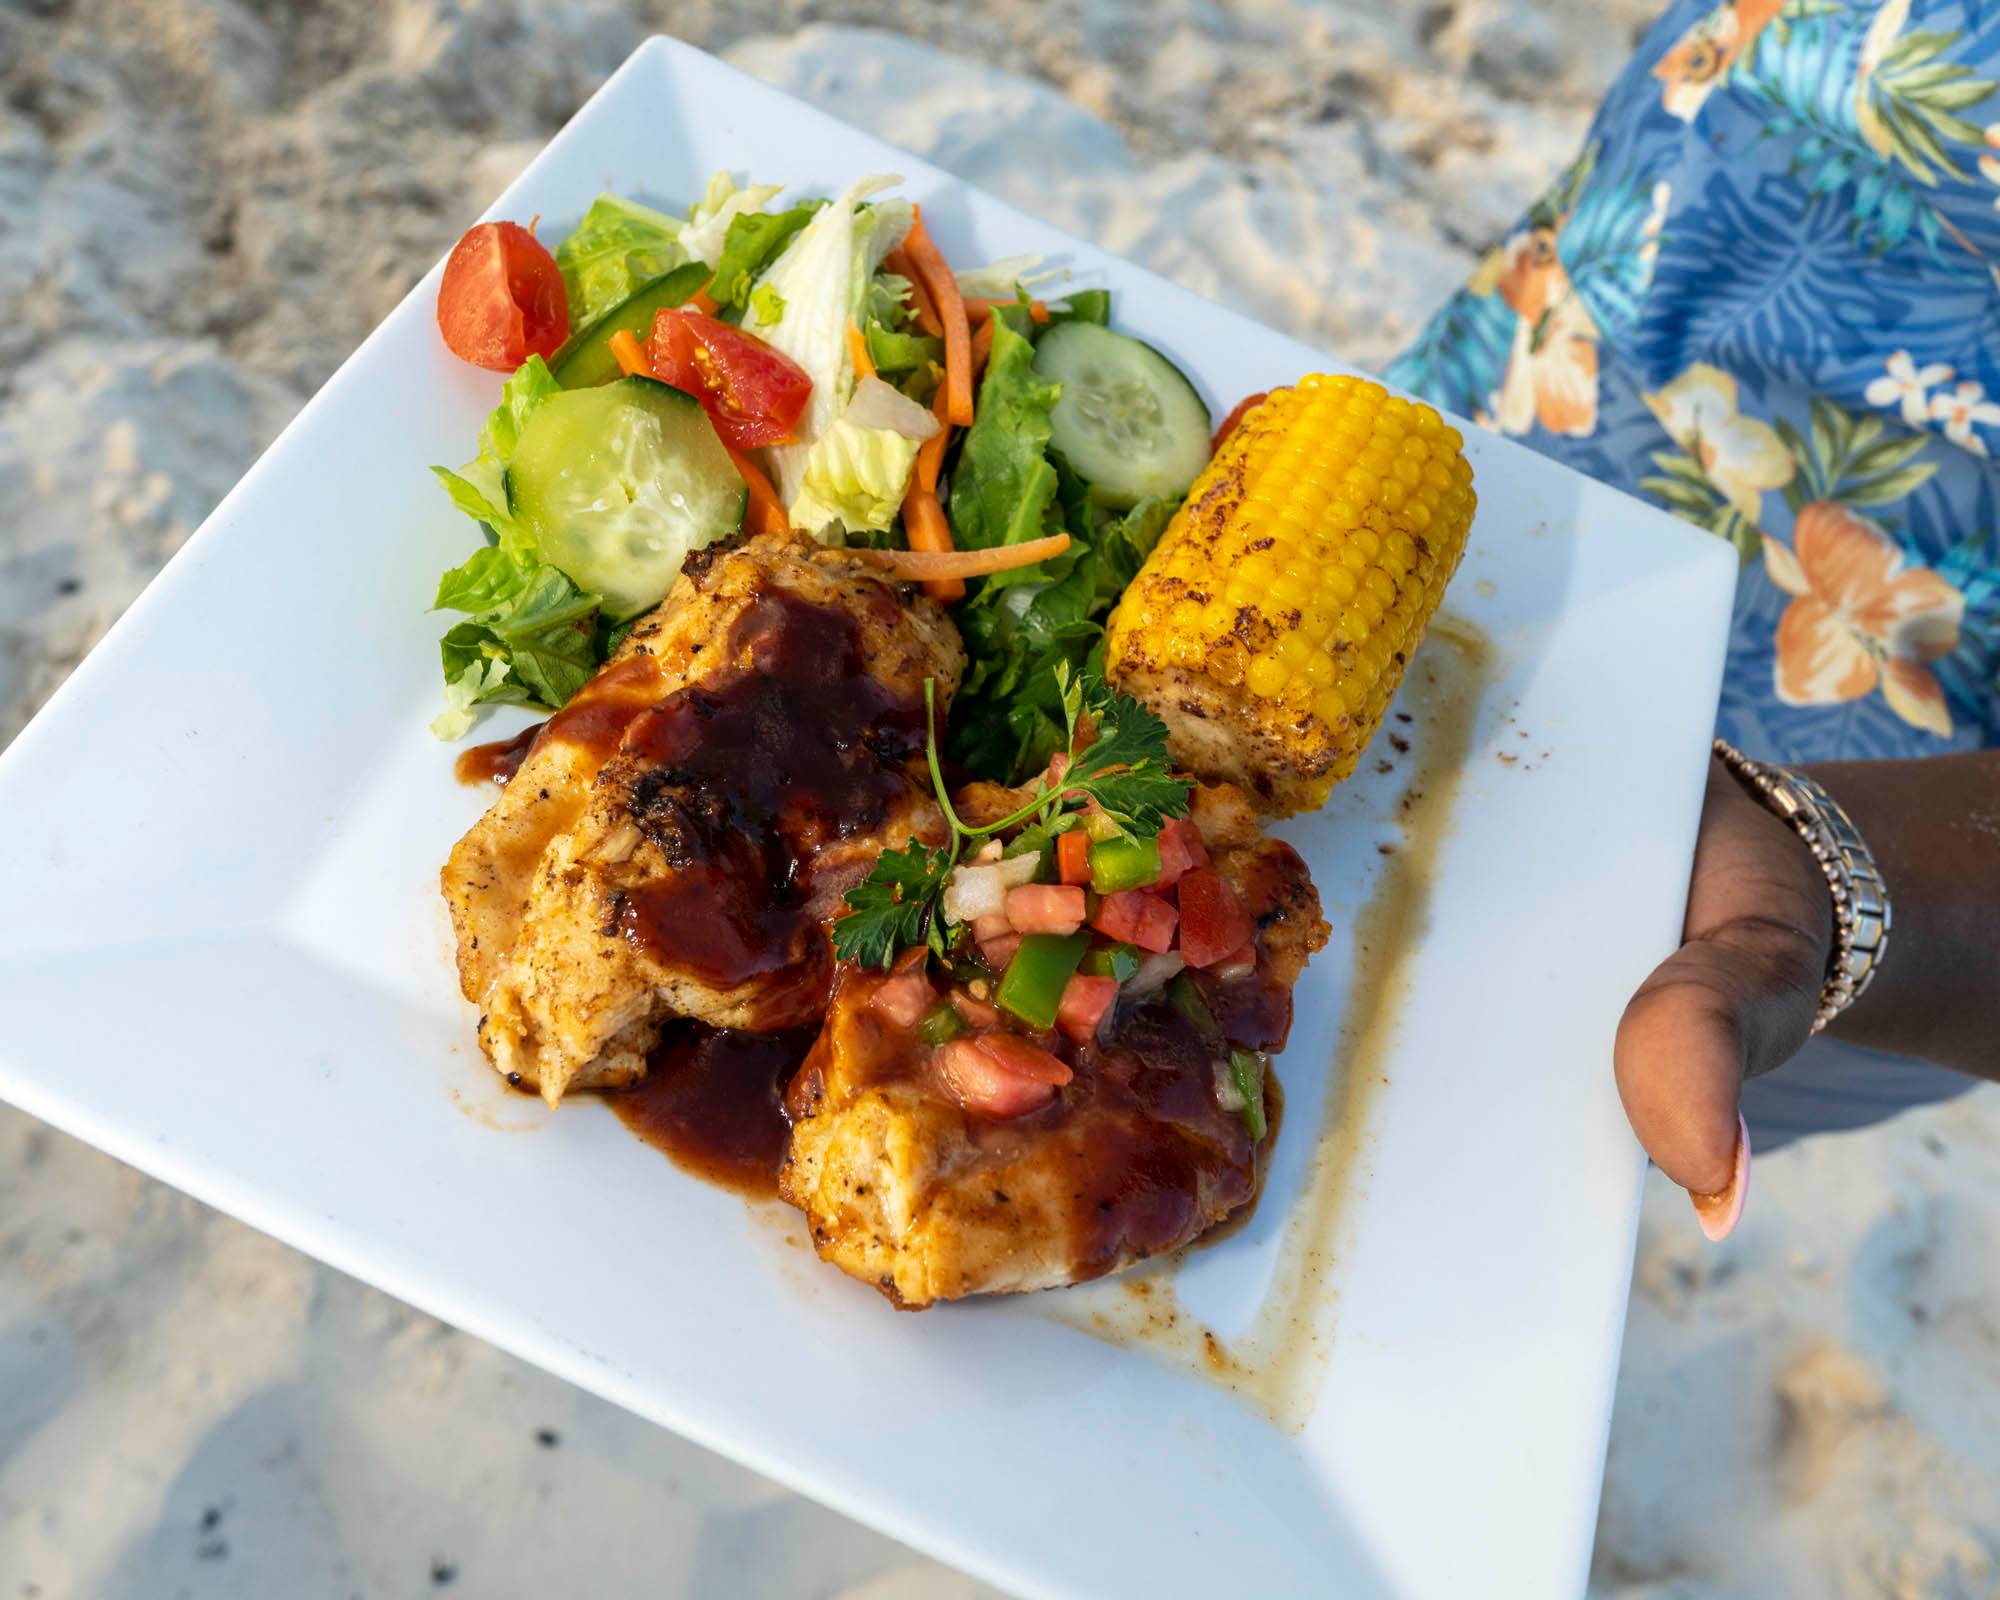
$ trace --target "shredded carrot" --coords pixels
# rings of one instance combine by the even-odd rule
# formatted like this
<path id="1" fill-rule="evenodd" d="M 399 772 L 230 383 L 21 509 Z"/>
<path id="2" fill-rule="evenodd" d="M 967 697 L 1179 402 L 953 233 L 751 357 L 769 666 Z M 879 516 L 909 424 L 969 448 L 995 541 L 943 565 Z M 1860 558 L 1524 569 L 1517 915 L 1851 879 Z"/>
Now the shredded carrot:
<path id="1" fill-rule="evenodd" d="M 973 297 L 965 300 L 969 322 L 976 326 L 990 320 L 993 310 L 999 306 L 1017 306 L 1020 302 L 1016 299 L 1005 300 Z M 1037 324 L 1046 324 L 1051 316 L 1046 302 L 1038 298 L 1029 302 L 1028 309 L 1030 319 Z"/>
<path id="2" fill-rule="evenodd" d="M 609 341 L 609 347 L 625 376 L 652 376 L 650 361 L 631 330 L 620 330 L 612 335 Z"/>
<path id="3" fill-rule="evenodd" d="M 957 426 L 970 426 L 974 416 L 970 339 L 965 303 L 950 268 L 927 234 L 919 207 L 914 207 L 914 216 L 902 248 L 930 294 L 942 325 L 946 349 L 945 380 L 948 394 L 946 417 Z"/>
<path id="4" fill-rule="evenodd" d="M 857 548 L 854 553 L 904 579 L 929 581 L 987 575 L 1031 565 L 1061 554 L 1070 544 L 1069 534 L 1062 533 L 1017 544 L 962 551 L 937 551 L 913 547 L 904 551 Z"/>
<path id="5" fill-rule="evenodd" d="M 943 337 L 943 326 L 931 298 L 916 270 L 901 245 L 884 256 L 884 267 L 911 283 L 911 311 L 920 328 L 931 337 Z"/>
<path id="6" fill-rule="evenodd" d="M 687 303 L 695 309 L 706 315 L 713 316 L 719 312 L 720 304 L 710 296 L 705 287 L 691 296 Z"/>
<path id="7" fill-rule="evenodd" d="M 725 446 L 746 485 L 748 496 L 744 519 L 745 527 L 753 534 L 783 533 L 789 530 L 789 518 L 770 481 L 754 461 L 744 452 Z"/>
<path id="8" fill-rule="evenodd" d="M 934 492 L 914 482 L 903 504 L 903 523 L 911 551 L 882 553 L 905 555 L 915 554 L 933 558 L 955 555 L 949 523 Z M 928 576 L 919 573 L 910 575 L 923 579 L 925 592 L 932 598 L 946 604 L 962 599 L 966 591 L 962 579 L 952 574 Z"/>
<path id="9" fill-rule="evenodd" d="M 876 375 L 876 369 L 869 352 L 867 339 L 851 319 L 846 328 L 847 345 L 857 380 Z"/>
<path id="10" fill-rule="evenodd" d="M 941 471 L 941 467 L 953 430 L 946 414 L 948 396 L 944 385 L 940 382 L 933 403 L 933 412 L 939 424 L 937 431 L 921 444 L 916 458 L 915 479 L 926 491 L 935 494 Z"/>
<path id="11" fill-rule="evenodd" d="M 990 357 L 993 340 L 993 321 L 990 316 L 979 327 L 971 342 L 970 359 L 973 377 L 982 375 Z"/>

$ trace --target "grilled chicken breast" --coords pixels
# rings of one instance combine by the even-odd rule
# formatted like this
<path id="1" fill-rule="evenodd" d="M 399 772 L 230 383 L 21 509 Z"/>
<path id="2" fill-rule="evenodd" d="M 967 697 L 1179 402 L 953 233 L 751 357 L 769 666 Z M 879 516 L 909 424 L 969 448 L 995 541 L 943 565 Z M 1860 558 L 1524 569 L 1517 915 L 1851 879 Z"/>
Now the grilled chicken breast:
<path id="1" fill-rule="evenodd" d="M 1020 1116 L 999 1120 L 967 1110 L 939 1074 L 937 1054 L 873 1003 L 891 976 L 844 966 L 822 1033 L 787 1092 L 793 1130 L 779 1193 L 806 1213 L 818 1254 L 907 1309 L 972 1294 L 1034 1290 L 1091 1279 L 1188 1243 L 1254 1198 L 1278 1115 L 1274 1095 L 1261 1141 L 1225 1102 L 1229 1050 L 1276 1051 L 1290 1028 L 1292 984 L 1329 932 L 1304 864 L 1288 845 L 1261 837 L 1254 812 L 1240 790 L 1197 789 L 1191 811 L 1220 873 L 1256 922 L 1254 970 L 1192 974 L 1214 1026 L 1205 1029 L 1163 994 L 1121 1002 L 1093 1041 L 1080 1046 L 1053 1034 L 1037 1036 L 1074 1074 L 1045 1104 Z M 963 815 L 1005 815 L 1011 791 L 977 784 L 953 802 Z"/>
<path id="2" fill-rule="evenodd" d="M 567 1090 L 623 1087 L 639 1080 L 663 1021 L 678 1016 L 754 1031 L 813 1024 L 824 1005 L 832 964 L 822 924 L 884 846 L 945 836 L 924 768 L 924 679 L 937 678 L 941 710 L 956 687 L 965 659 L 954 628 L 934 602 L 896 590 L 855 556 L 782 535 L 696 553 L 662 606 L 639 622 L 601 673 L 547 723 L 499 799 L 453 850 L 441 877 L 457 935 L 461 989 L 481 1010 L 479 1040 L 497 1070 L 556 1104 Z"/>

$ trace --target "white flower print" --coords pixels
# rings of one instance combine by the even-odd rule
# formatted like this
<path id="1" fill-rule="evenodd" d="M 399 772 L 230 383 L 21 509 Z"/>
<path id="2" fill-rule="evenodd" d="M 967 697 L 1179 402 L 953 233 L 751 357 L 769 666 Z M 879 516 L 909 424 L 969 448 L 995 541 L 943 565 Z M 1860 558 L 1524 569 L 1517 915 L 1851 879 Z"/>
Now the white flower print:
<path id="1" fill-rule="evenodd" d="M 1973 425 L 2000 426 L 2000 405 L 1986 400 L 1981 384 L 1969 381 L 1959 383 L 1953 392 L 1934 395 L 1930 400 L 1929 417 L 1944 423 L 1944 432 L 1951 441 L 1981 457 L 1989 454 L 1985 441 L 1973 431 Z"/>
<path id="2" fill-rule="evenodd" d="M 1642 228 L 1642 243 L 1636 253 L 1645 266 L 1648 284 L 1660 249 L 1660 236 L 1671 199 L 1670 183 L 1663 180 L 1655 183 L 1651 193 L 1648 214 Z"/>
<path id="3" fill-rule="evenodd" d="M 1864 392 L 1869 405 L 1881 408 L 1900 402 L 1902 419 L 1911 427 L 1923 427 L 1928 416 L 1936 415 L 1927 391 L 1952 379 L 1955 371 L 1949 364 L 1933 363 L 1917 369 L 1908 350 L 1897 350 L 1885 359 L 1886 375 L 1871 381 Z"/>
<path id="4" fill-rule="evenodd" d="M 2000 186 L 2000 121 L 1987 126 L 1984 133 L 1985 143 L 1993 153 L 1981 155 L 1978 162 L 1979 172 L 1990 182 Z M 1996 195 L 1994 202 L 1995 209 L 2000 211 L 2000 195 Z"/>

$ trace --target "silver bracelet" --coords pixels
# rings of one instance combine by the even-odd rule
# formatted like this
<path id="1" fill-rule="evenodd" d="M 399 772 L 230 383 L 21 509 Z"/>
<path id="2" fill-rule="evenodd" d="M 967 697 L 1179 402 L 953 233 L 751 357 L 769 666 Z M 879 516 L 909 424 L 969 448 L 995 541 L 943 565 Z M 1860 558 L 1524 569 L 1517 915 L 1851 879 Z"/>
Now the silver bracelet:
<path id="1" fill-rule="evenodd" d="M 1874 858 L 1848 813 L 1819 783 L 1804 774 L 1754 761 L 1719 736 L 1713 745 L 1714 753 L 1756 799 L 1800 834 L 1829 882 L 1834 911 L 1834 945 L 1812 1032 L 1818 1034 L 1867 990 L 1885 958 L 1892 924 L 1892 909 L 1886 885 Z"/>

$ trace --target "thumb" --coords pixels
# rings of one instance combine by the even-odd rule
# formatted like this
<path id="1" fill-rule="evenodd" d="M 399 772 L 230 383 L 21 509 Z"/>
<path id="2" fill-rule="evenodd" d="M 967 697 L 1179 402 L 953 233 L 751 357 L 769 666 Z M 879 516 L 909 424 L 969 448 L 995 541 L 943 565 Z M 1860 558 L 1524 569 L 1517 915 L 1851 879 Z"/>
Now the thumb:
<path id="1" fill-rule="evenodd" d="M 1748 1136 L 1738 1108 L 1743 1081 L 1787 1061 L 1808 1038 L 1823 979 L 1823 957 L 1792 923 L 1747 916 L 1708 929 L 1682 946 L 1641 985 L 1622 1018 L 1615 1045 L 1615 1069 L 1624 1108 L 1641 1143 L 1667 1176 L 1688 1190 L 1710 1238 L 1725 1236 L 1740 1213 L 1748 1177 Z"/>

